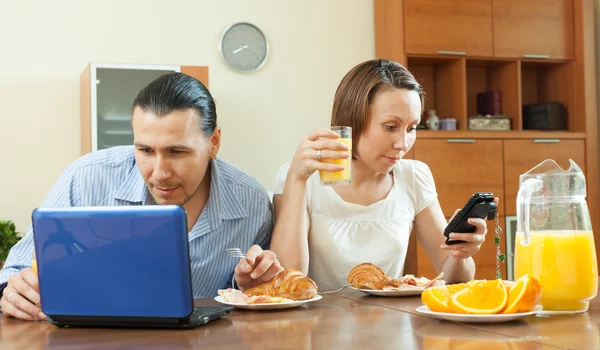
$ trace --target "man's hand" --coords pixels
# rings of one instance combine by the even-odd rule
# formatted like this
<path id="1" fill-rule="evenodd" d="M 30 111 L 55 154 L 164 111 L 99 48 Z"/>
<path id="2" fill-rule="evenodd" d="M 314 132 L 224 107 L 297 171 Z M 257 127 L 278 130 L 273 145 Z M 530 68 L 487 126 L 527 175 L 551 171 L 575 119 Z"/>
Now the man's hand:
<path id="1" fill-rule="evenodd" d="M 7 285 L 0 300 L 0 306 L 5 315 L 24 320 L 36 321 L 46 319 L 46 315 L 41 312 L 40 299 L 38 279 L 38 275 L 30 268 L 25 268 L 20 273 L 9 278 Z"/>
<path id="2" fill-rule="evenodd" d="M 268 250 L 264 251 L 257 245 L 253 245 L 245 254 L 248 260 L 241 258 L 235 269 L 235 280 L 240 290 L 245 291 L 245 290 L 259 285 L 269 281 L 275 277 L 283 269 L 273 252 Z"/>

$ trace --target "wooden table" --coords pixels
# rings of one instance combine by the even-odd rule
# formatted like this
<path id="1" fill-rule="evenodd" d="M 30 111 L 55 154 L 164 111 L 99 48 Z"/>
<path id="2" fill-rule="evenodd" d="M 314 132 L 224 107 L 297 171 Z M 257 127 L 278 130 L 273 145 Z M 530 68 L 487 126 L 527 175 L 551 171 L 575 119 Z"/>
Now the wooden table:
<path id="1" fill-rule="evenodd" d="M 72 349 L 76 348 L 95 349 L 123 348 L 216 349 L 441 349 L 600 349 L 600 300 L 595 299 L 587 313 L 577 315 L 554 317 L 528 317 L 522 321 L 500 324 L 464 324 L 441 321 L 419 315 L 413 310 L 421 304 L 419 297 L 403 298 L 388 298 L 368 296 L 356 291 L 346 291 L 333 295 L 325 295 L 322 300 L 291 309 L 275 311 L 259 311 L 235 310 L 228 316 L 192 330 L 75 329 L 60 329 L 46 322 L 26 322 L 0 316 L 0 350 L 23 349 Z M 197 305 L 215 305 L 216 301 L 209 299 L 196 300 Z"/>

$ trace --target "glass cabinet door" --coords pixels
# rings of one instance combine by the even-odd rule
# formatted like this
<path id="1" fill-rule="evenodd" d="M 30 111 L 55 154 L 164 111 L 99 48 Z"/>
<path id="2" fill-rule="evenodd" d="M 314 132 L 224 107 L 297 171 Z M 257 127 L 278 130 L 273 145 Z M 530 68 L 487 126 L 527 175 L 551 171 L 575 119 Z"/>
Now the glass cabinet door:
<path id="1" fill-rule="evenodd" d="M 96 123 L 92 122 L 92 134 L 92 146 L 95 151 L 119 145 L 133 145 L 133 135 L 131 124 L 132 104 L 139 92 L 152 81 L 162 75 L 177 71 L 179 67 L 175 67 L 171 70 L 166 67 L 159 69 L 115 68 L 104 68 L 98 67 L 95 71 L 96 105 L 91 107 L 95 116 Z"/>

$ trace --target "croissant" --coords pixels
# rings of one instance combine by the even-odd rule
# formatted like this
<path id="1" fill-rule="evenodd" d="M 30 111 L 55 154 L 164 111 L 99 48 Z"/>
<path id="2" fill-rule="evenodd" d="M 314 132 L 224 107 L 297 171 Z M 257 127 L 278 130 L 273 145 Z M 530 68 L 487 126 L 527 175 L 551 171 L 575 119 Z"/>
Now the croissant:
<path id="1" fill-rule="evenodd" d="M 313 298 L 317 295 L 318 289 L 315 282 L 296 269 L 286 269 L 278 273 L 276 277 L 269 282 L 263 284 L 245 291 L 244 294 L 248 296 L 256 296 L 267 295 L 273 297 L 287 298 L 293 300 L 304 300 Z"/>
<path id="2" fill-rule="evenodd" d="M 349 273 L 347 282 L 356 288 L 368 288 L 378 290 L 382 290 L 386 287 L 392 287 L 397 288 L 399 285 L 398 281 L 393 279 L 388 276 L 377 266 L 371 263 L 362 263 L 353 268 Z"/>

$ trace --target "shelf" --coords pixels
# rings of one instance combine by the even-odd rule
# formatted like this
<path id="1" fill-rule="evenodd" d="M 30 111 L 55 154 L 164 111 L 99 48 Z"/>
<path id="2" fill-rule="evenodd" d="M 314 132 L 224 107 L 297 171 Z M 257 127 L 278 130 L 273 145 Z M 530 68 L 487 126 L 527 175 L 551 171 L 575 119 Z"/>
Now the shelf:
<path id="1" fill-rule="evenodd" d="M 492 62 L 496 61 L 501 62 L 516 62 L 541 63 L 551 64 L 556 63 L 565 63 L 572 62 L 572 59 L 543 58 L 530 58 L 520 57 L 520 58 L 505 56 L 496 56 L 492 57 L 471 55 L 450 55 L 428 54 L 409 54 L 406 56 L 415 59 L 422 59 L 424 63 L 428 60 L 437 59 L 443 59 L 464 57 L 469 60 L 474 61 L 483 61 Z"/>
<path id="2" fill-rule="evenodd" d="M 467 89 L 467 115 L 470 117 L 478 114 L 477 107 L 477 94 L 482 92 L 491 91 L 499 91 L 501 100 L 501 109 L 500 114 L 510 118 L 511 122 L 511 129 L 516 130 L 521 130 L 521 116 L 519 97 L 519 85 L 518 81 L 519 73 L 519 68 L 518 61 L 512 60 L 498 60 L 466 59 Z"/>
<path id="3" fill-rule="evenodd" d="M 585 139 L 586 137 L 585 133 L 581 132 L 549 131 L 519 131 L 515 130 L 507 131 L 494 131 L 454 130 L 417 130 L 417 145 L 418 143 L 418 139 L 428 138 L 426 139 Z"/>
<path id="4" fill-rule="evenodd" d="M 565 107 L 567 111 L 568 131 L 576 131 L 576 121 L 574 120 L 573 105 L 573 99 L 572 62 L 527 61 L 521 61 L 521 79 L 522 105 L 529 104 L 556 101 L 562 103 Z"/>
<path id="5" fill-rule="evenodd" d="M 466 83 L 465 62 L 465 58 L 443 57 L 413 56 L 407 57 L 407 67 L 425 91 L 425 110 L 437 110 L 437 115 L 441 118 L 457 118 L 458 128 L 466 130 Z"/>

